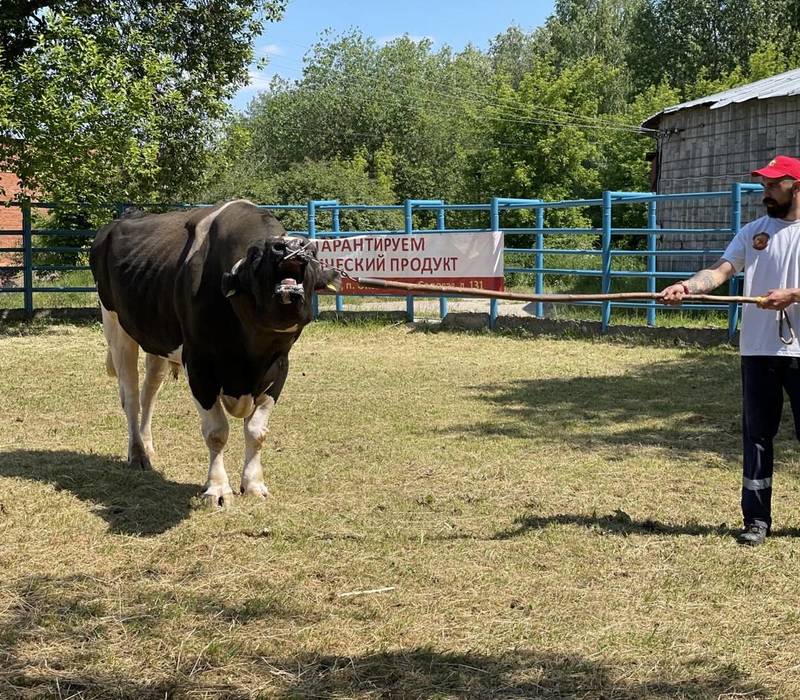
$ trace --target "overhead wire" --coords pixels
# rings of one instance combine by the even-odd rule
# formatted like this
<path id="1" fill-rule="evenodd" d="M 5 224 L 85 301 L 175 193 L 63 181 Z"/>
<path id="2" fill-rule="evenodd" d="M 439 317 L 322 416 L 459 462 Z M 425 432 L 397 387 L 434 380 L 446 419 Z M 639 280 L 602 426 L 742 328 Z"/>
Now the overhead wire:
<path id="1" fill-rule="evenodd" d="M 541 105 L 529 105 L 529 109 L 534 112 L 539 111 L 547 113 L 551 113 L 571 118 L 590 123 L 605 124 L 612 128 L 621 129 L 623 128 L 638 131 L 657 131 L 655 130 L 643 128 L 637 125 L 624 124 L 607 118 L 596 116 L 578 114 L 574 112 L 541 106 Z M 491 94 L 467 88 L 459 88 L 458 91 L 462 94 L 480 97 L 488 101 L 492 101 L 498 98 Z M 431 84 L 445 85 L 442 81 L 434 81 L 424 78 L 417 77 L 417 80 Z M 520 116 L 526 116 L 525 110 L 519 109 Z"/>
<path id="2" fill-rule="evenodd" d="M 578 119 L 584 121 L 608 124 L 612 128 L 625 128 L 640 132 L 651 132 L 658 133 L 658 130 L 642 127 L 638 125 L 622 124 L 612 119 L 596 116 L 578 114 L 574 112 L 536 105 L 530 105 L 528 109 L 532 111 L 540 111 Z M 497 97 L 491 94 L 468 88 L 459 88 L 450 91 L 451 96 L 457 93 L 464 95 L 476 96 L 484 99 L 488 102 L 496 101 Z M 415 76 L 415 80 L 445 88 L 445 81 L 433 80 L 419 76 Z M 282 61 L 274 61 L 270 58 L 270 63 L 283 63 L 285 67 L 293 71 L 298 71 L 298 63 L 288 64 Z M 520 116 L 527 116 L 527 111 L 516 109 Z M 299 43 L 285 42 L 303 48 Z M 301 73 L 304 66 L 300 66 Z"/>
<path id="3" fill-rule="evenodd" d="M 541 107 L 542 111 L 563 115 L 562 119 L 531 118 L 526 110 L 508 105 L 498 106 L 496 96 L 484 92 L 462 88 L 451 88 L 446 91 L 412 92 L 410 84 L 403 85 L 401 91 L 385 93 L 379 96 L 367 86 L 329 82 L 321 87 L 333 90 L 343 97 L 368 98 L 372 103 L 399 108 L 410 103 L 406 97 L 412 97 L 424 105 L 434 107 L 446 115 L 468 117 L 471 110 L 487 106 L 492 112 L 485 117 L 497 123 L 538 126 L 549 126 L 606 131 L 610 130 L 641 134 L 655 130 L 643 129 L 636 126 L 616 123 L 604 118 L 592 117 L 549 108 Z M 492 142 L 496 145 L 531 151 L 538 150 L 528 143 L 510 142 Z M 377 133 L 347 130 L 348 135 L 374 139 Z M 420 76 L 414 76 L 417 82 L 444 87 L 444 82 L 427 79 Z M 271 60 L 270 63 L 294 70 L 297 66 L 281 60 Z M 259 164 L 252 163 L 254 169 L 261 167 L 269 159 L 267 154 Z M 296 87 L 302 81 L 284 79 L 287 83 Z M 474 96 L 486 101 L 483 105 L 474 103 Z M 327 112 L 320 108 L 316 116 L 328 116 Z M 298 124 L 295 133 L 302 133 L 302 127 Z M 536 111 L 538 107 L 532 105 L 531 110 Z M 269 96 L 269 90 L 261 91 Z"/>
<path id="4" fill-rule="evenodd" d="M 463 116 L 466 111 L 463 105 L 457 102 L 450 102 L 442 104 L 441 98 L 434 98 L 423 95 L 416 95 L 417 99 L 427 105 L 433 105 L 446 115 L 457 116 Z M 363 89 L 359 92 L 363 96 L 368 96 L 373 102 L 394 107 L 407 104 L 402 94 L 397 93 L 394 99 L 376 99 L 372 92 Z M 522 122 L 524 124 L 531 124 L 535 123 L 552 126 L 565 127 L 573 125 L 565 122 L 555 122 L 544 120 L 518 120 L 514 118 L 493 117 L 496 121 L 508 123 Z M 505 141 L 501 142 L 493 141 L 494 145 L 513 147 L 522 150 L 534 151 L 538 150 L 527 142 L 511 142 Z M 367 132 L 346 129 L 346 136 L 360 136 L 366 139 L 374 139 L 381 134 L 375 131 Z M 300 125 L 296 125 L 284 125 L 283 129 L 299 134 L 306 130 Z M 358 95 L 358 91 L 349 88 L 345 90 L 337 87 L 340 93 L 346 96 Z M 329 117 L 330 113 L 320 108 L 317 112 L 318 117 Z M 269 156 L 265 156 L 260 165 L 267 161 Z M 589 142 L 598 143 L 595 139 L 588 138 Z"/>
<path id="5" fill-rule="evenodd" d="M 533 112 L 542 111 L 563 116 L 563 119 L 549 118 L 550 119 L 532 117 L 528 115 L 526 110 L 506 105 L 498 106 L 496 102 L 497 98 L 487 93 L 465 89 L 450 89 L 449 91 L 432 94 L 418 93 L 416 98 L 431 104 L 434 99 L 443 100 L 450 106 L 462 107 L 461 100 L 471 107 L 475 106 L 474 102 L 469 101 L 467 95 L 482 98 L 493 111 L 492 117 L 495 121 L 521 124 L 538 125 L 569 126 L 585 129 L 612 130 L 639 133 L 657 133 L 657 130 L 649 129 L 633 125 L 620 123 L 604 118 L 577 114 L 570 112 L 532 105 L 528 109 Z M 331 85 L 325 87 L 334 87 L 344 94 L 347 90 L 357 93 L 352 86 Z M 416 76 L 415 81 L 441 86 L 443 83 Z M 373 92 L 367 92 L 366 88 L 360 87 L 362 95 L 368 94 L 375 101 L 382 102 Z M 285 62 L 277 61 L 275 63 L 280 64 Z"/>

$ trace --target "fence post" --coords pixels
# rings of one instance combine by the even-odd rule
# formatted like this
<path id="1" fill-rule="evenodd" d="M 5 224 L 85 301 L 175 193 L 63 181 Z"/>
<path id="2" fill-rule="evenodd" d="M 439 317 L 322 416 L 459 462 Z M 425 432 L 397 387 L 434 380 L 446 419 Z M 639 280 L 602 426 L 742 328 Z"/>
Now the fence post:
<path id="1" fill-rule="evenodd" d="M 492 231 L 500 231 L 500 217 L 499 212 L 500 198 L 495 196 L 491 198 L 490 207 L 490 226 Z M 494 330 L 498 313 L 498 302 L 495 298 L 490 300 L 489 328 Z"/>
<path id="2" fill-rule="evenodd" d="M 538 252 L 535 255 L 535 266 L 537 270 L 535 274 L 535 294 L 543 294 L 544 286 L 544 274 L 542 270 L 544 266 L 544 254 L 541 252 L 544 247 L 544 236 L 543 232 L 544 224 L 544 208 L 540 207 L 536 209 L 536 227 L 537 231 L 535 239 L 535 245 Z M 544 318 L 544 306 L 543 302 L 536 302 L 535 313 L 537 318 Z"/>
<path id="3" fill-rule="evenodd" d="M 656 255 L 657 237 L 653 230 L 656 226 L 656 202 L 652 201 L 648 203 L 648 213 L 647 226 L 650 230 L 647 237 L 648 245 L 648 259 L 647 270 L 650 275 L 647 281 L 647 291 L 651 293 L 656 293 L 656 278 L 654 274 L 656 271 Z M 651 327 L 656 327 L 656 301 L 652 300 L 648 302 L 647 319 L 647 325 Z"/>
<path id="4" fill-rule="evenodd" d="M 444 201 L 442 201 L 442 205 L 437 210 L 437 230 L 440 232 L 445 232 L 446 228 L 445 216 Z M 448 313 L 448 301 L 446 296 L 441 296 L 439 299 L 439 309 L 440 319 L 444 319 Z"/>
<path id="5" fill-rule="evenodd" d="M 741 208 L 742 190 L 741 183 L 735 183 L 732 185 L 731 200 L 731 229 L 734 237 L 739 233 L 741 226 Z M 728 306 L 728 340 L 732 341 L 735 334 L 738 322 L 739 310 L 739 304 L 733 303 Z M 739 286 L 739 282 L 736 275 L 730 278 L 729 287 L 729 295 L 738 295 Z"/>
<path id="6" fill-rule="evenodd" d="M 602 196 L 602 266 L 601 291 L 605 294 L 610 293 L 611 285 L 611 268 L 612 258 L 611 254 L 612 230 L 612 202 L 611 191 L 605 190 Z M 611 312 L 611 301 L 603 301 L 601 307 L 601 333 L 605 333 L 609 327 Z"/>
<path id="7" fill-rule="evenodd" d="M 412 203 L 410 199 L 406 199 L 404 203 L 404 232 L 409 236 L 413 234 L 413 222 Z M 406 311 L 407 319 L 410 323 L 414 321 L 414 298 L 413 294 L 408 294 L 406 297 Z"/>
<path id="8" fill-rule="evenodd" d="M 313 200 L 309 200 L 307 206 L 308 231 L 309 239 L 316 239 L 316 222 L 315 218 L 316 212 L 316 205 Z M 312 316 L 315 321 L 319 315 L 319 301 L 317 293 L 314 291 L 312 299 Z"/>
<path id="9" fill-rule="evenodd" d="M 33 316 L 34 307 L 33 302 L 33 264 L 32 239 L 31 206 L 29 200 L 21 204 L 22 216 L 23 258 L 23 291 L 25 315 L 29 318 Z"/>
<path id="10" fill-rule="evenodd" d="M 332 229 L 333 233 L 338 234 L 340 233 L 340 212 L 338 200 L 335 200 L 335 205 L 332 214 Z M 337 312 L 342 312 L 344 309 L 344 297 L 338 293 L 335 297 L 335 307 Z"/>

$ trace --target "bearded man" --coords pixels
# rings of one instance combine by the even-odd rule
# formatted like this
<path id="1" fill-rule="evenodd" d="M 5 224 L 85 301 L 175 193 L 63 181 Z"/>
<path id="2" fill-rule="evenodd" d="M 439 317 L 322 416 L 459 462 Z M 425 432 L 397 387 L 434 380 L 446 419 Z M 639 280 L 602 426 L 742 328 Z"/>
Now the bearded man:
<path id="1" fill-rule="evenodd" d="M 800 234 L 800 159 L 777 155 L 767 166 L 753 172 L 763 183 L 766 215 L 742 227 L 715 264 L 696 273 L 690 278 L 667 287 L 661 293 L 664 303 L 679 304 L 685 295 L 708 293 L 744 270 L 744 295 L 764 297 L 758 305 L 744 304 L 740 335 L 743 431 L 743 477 L 741 499 L 744 528 L 737 538 L 742 545 L 762 545 L 772 526 L 771 509 L 773 466 L 773 441 L 780 423 L 785 391 L 791 403 L 797 436 L 800 440 L 800 346 L 792 329 L 800 327 Z"/>

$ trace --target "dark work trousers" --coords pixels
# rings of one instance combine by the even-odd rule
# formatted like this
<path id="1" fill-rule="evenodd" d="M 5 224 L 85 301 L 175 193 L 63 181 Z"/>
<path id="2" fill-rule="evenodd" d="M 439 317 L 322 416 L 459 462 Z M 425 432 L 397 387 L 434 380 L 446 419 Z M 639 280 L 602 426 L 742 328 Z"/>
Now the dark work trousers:
<path id="1" fill-rule="evenodd" d="M 756 523 L 770 527 L 773 466 L 773 440 L 778 430 L 782 414 L 784 389 L 789 398 L 794 418 L 795 432 L 800 440 L 800 363 L 799 358 L 771 356 L 743 356 L 741 360 L 743 408 L 743 479 L 741 505 L 745 525 Z"/>

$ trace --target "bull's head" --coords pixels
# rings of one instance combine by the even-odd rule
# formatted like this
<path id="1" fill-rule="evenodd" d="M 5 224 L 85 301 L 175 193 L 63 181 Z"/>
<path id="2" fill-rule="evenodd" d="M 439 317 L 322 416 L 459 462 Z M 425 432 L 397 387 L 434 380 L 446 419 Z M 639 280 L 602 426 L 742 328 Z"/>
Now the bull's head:
<path id="1" fill-rule="evenodd" d="M 245 258 L 234 265 L 231 271 L 223 274 L 221 284 L 223 294 L 229 298 L 244 297 L 253 303 L 259 316 L 266 318 L 278 329 L 307 324 L 312 318 L 311 303 L 314 292 L 326 289 L 339 290 L 341 279 L 337 271 L 322 269 L 318 260 L 315 241 L 285 236 L 267 237 L 263 244 L 249 247 Z"/>

